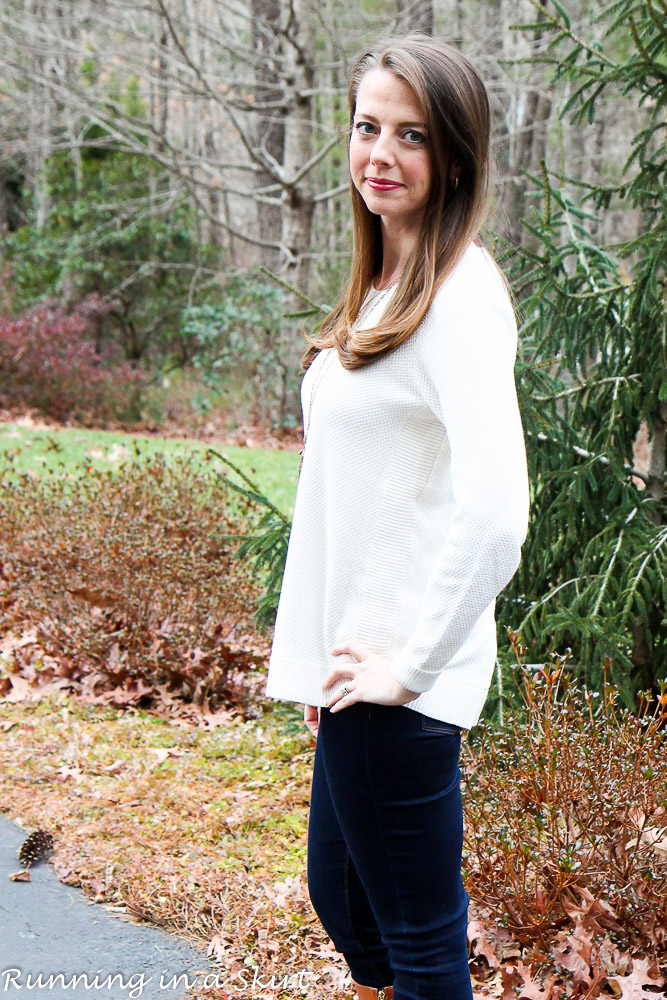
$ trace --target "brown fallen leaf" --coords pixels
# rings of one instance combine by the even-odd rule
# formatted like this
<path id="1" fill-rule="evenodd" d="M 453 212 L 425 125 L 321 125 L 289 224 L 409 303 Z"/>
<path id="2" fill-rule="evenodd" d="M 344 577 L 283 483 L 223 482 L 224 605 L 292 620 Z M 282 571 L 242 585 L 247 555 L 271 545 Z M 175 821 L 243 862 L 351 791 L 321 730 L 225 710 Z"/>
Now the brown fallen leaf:
<path id="1" fill-rule="evenodd" d="M 647 1000 L 651 998 L 655 1000 L 658 995 L 653 991 L 646 991 L 645 986 L 664 986 L 664 980 L 657 969 L 649 964 L 648 960 L 634 958 L 631 974 L 624 976 L 607 976 L 607 979 L 619 1000 Z"/>
<path id="2" fill-rule="evenodd" d="M 281 882 L 277 882 L 271 887 L 267 887 L 264 882 L 260 883 L 268 898 L 273 902 L 275 906 L 282 907 L 286 906 L 287 900 L 300 899 L 304 898 L 303 894 L 300 874 L 293 876 L 288 876 Z"/>
<path id="3" fill-rule="evenodd" d="M 71 681 L 65 678 L 60 678 L 47 682 L 43 682 L 37 685 L 32 685 L 27 677 L 20 674 L 9 673 L 4 676 L 12 685 L 11 689 L 0 700 L 8 703 L 37 702 L 59 692 L 64 688 L 71 688 L 73 685 Z"/>
<path id="4" fill-rule="evenodd" d="M 171 756 L 175 757 L 184 756 L 184 751 L 176 747 L 164 747 L 162 748 L 149 748 L 150 752 L 154 754 L 157 759 L 153 767 L 157 766 L 162 763 Z"/>
<path id="5" fill-rule="evenodd" d="M 640 836 L 629 839 L 625 845 L 626 851 L 639 845 L 643 847 L 652 847 L 663 838 L 665 832 L 665 828 L 654 827 L 650 827 L 643 830 Z"/>
<path id="6" fill-rule="evenodd" d="M 520 978 L 517 973 L 515 967 L 511 965 L 505 965 L 501 967 L 501 983 L 502 987 L 501 1000 L 516 1000 L 517 996 L 517 987 L 520 982 Z"/>
<path id="7" fill-rule="evenodd" d="M 95 891 L 95 895 L 92 902 L 99 903 L 105 901 L 106 897 L 107 887 L 98 877 L 93 875 L 88 881 L 89 887 Z"/>
<path id="8" fill-rule="evenodd" d="M 20 636 L 16 636 L 11 632 L 7 632 L 0 641 L 0 653 L 5 654 L 13 652 L 15 649 L 19 649 L 37 642 L 37 626 L 27 630 Z"/>
<path id="9" fill-rule="evenodd" d="M 318 977 L 318 983 L 323 977 L 325 988 L 331 988 L 335 990 L 343 990 L 350 989 L 351 983 L 351 978 L 345 968 L 332 965 L 327 965 L 320 967 L 317 973 Z"/>
<path id="10" fill-rule="evenodd" d="M 476 979 L 475 975 L 471 973 L 471 981 L 474 1000 L 482 1000 L 482 998 L 497 1000 L 502 1000 L 503 996 L 507 1000 L 516 1000 L 516 993 L 514 990 L 505 997 L 501 970 L 499 969 L 487 978 L 480 980 Z"/>
<path id="11" fill-rule="evenodd" d="M 622 931 L 623 928 L 615 912 L 609 904 L 594 897 L 587 888 L 580 886 L 574 886 L 575 891 L 582 897 L 582 902 L 578 905 L 563 899 L 563 907 L 570 918 L 597 933 L 602 933 L 604 929 Z"/>
<path id="12" fill-rule="evenodd" d="M 228 944 L 219 934 L 215 934 L 210 941 L 207 950 L 207 957 L 223 962 L 227 955 Z"/>
<path id="13" fill-rule="evenodd" d="M 623 953 L 611 940 L 607 934 L 599 943 L 598 948 L 598 953 L 602 968 L 606 973 L 625 974 L 631 961 L 629 953 Z"/>
<path id="14" fill-rule="evenodd" d="M 471 947 L 472 953 L 474 956 L 480 955 L 485 958 L 491 969 L 498 969 L 500 966 L 500 961 L 495 953 L 493 947 L 486 936 L 486 928 L 484 924 L 481 920 L 471 920 L 468 925 L 468 942 Z"/>
<path id="15" fill-rule="evenodd" d="M 10 692 L 2 698 L 2 701 L 9 703 L 19 703 L 30 699 L 30 686 L 28 681 L 20 675 L 16 674 L 9 674 L 8 678 L 12 686 Z"/>
<path id="16" fill-rule="evenodd" d="M 556 974 L 545 980 L 543 988 L 538 981 L 534 979 L 531 969 L 521 962 L 517 962 L 516 970 L 521 980 L 521 987 L 517 996 L 523 1000 L 553 1000 L 554 996 L 554 988 L 556 981 Z"/>
<path id="17" fill-rule="evenodd" d="M 178 703 L 178 699 L 174 697 L 174 693 L 170 691 L 167 683 L 153 685 L 155 689 L 160 695 L 160 701 L 166 706 Z M 162 640 L 154 640 L 150 651 L 153 656 L 157 652 L 162 644 Z"/>
<path id="18" fill-rule="evenodd" d="M 26 869 L 9 875 L 10 880 L 17 882 L 31 882 L 31 874 L 29 869 Z"/>
<path id="19" fill-rule="evenodd" d="M 591 975 L 592 953 L 593 931 L 586 931 L 578 919 L 573 934 L 562 930 L 557 936 L 557 943 L 554 950 L 554 957 L 560 967 L 573 973 L 575 983 L 580 982 L 590 989 L 593 979 Z"/>
<path id="20" fill-rule="evenodd" d="M 205 728 L 212 730 L 219 726 L 225 726 L 233 717 L 231 713 L 222 709 L 219 712 L 213 713 L 202 714 L 202 722 L 205 723 Z"/>
<path id="21" fill-rule="evenodd" d="M 77 763 L 73 766 L 64 763 L 60 765 L 57 771 L 58 776 L 56 780 L 63 781 L 70 777 L 74 778 L 78 780 L 82 775 L 82 772 Z"/>
<path id="22" fill-rule="evenodd" d="M 110 764 L 103 767 L 102 770 L 110 774 L 114 774 L 121 770 L 125 766 L 127 762 L 125 760 L 119 759 Z"/>

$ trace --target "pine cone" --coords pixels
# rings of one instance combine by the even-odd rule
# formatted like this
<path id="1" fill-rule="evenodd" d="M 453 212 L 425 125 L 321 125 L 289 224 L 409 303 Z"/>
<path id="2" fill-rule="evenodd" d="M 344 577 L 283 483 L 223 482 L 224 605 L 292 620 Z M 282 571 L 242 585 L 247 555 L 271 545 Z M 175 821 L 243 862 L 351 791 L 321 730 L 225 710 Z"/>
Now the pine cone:
<path id="1" fill-rule="evenodd" d="M 49 850 L 53 848 L 53 835 L 41 829 L 38 829 L 29 835 L 18 850 L 18 857 L 20 862 L 26 867 L 37 861 Z"/>

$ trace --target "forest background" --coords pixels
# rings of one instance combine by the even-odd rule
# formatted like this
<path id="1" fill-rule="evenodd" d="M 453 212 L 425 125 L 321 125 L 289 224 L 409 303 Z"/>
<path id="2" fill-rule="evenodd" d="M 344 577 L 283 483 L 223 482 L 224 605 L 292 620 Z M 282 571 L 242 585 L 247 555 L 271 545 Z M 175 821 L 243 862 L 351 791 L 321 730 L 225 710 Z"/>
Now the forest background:
<path id="1" fill-rule="evenodd" d="M 517 379 L 533 483 L 532 523 L 520 570 L 499 603 L 500 620 L 520 632 L 533 659 L 570 648 L 578 675 L 595 688 L 610 674 L 629 705 L 644 688 L 657 692 L 667 661 L 664 557 L 666 376 L 664 230 L 665 9 L 662 0 L 554 3 L 529 0 L 478 3 L 444 2 L 345 5 L 255 0 L 247 5 L 211 0 L 151 0 L 147 4 L 2 0 L 0 170 L 2 400 L 6 407 L 27 403 L 60 420 L 164 424 L 169 417 L 213 430 L 217 413 L 226 431 L 261 426 L 277 439 L 298 435 L 301 329 L 337 298 L 349 261 L 351 236 L 344 131 L 347 121 L 345 82 L 351 62 L 371 39 L 418 29 L 446 37 L 470 56 L 488 84 L 493 104 L 495 187 L 487 240 L 513 277 L 521 332 Z M 284 538 L 273 538 L 260 559 L 279 570 Z"/>
<path id="2" fill-rule="evenodd" d="M 521 331 L 517 378 L 533 488 L 531 526 L 520 571 L 499 601 L 499 620 L 521 633 L 533 662 L 553 651 L 573 650 L 572 666 L 595 689 L 610 675 L 630 706 L 639 690 L 657 690 L 667 663 L 664 560 L 666 372 L 665 327 L 665 7 L 662 0 L 571 0 L 568 5 L 538 0 L 397 2 L 393 8 L 369 0 L 357 6 L 281 0 L 151 0 L 147 3 L 2 0 L 0 160 L 1 301 L 3 313 L 0 400 L 8 408 L 26 403 L 57 419 L 225 434 L 241 441 L 268 434 L 273 444 L 299 441 L 302 325 L 312 326 L 339 294 L 350 259 L 351 234 L 345 142 L 347 73 L 362 48 L 378 36 L 417 30 L 436 33 L 463 49 L 482 72 L 493 104 L 494 199 L 486 239 L 513 279 Z M 273 584 L 262 622 L 275 610 L 283 538 L 264 543 L 264 562 L 274 566 Z M 514 661 L 504 635 L 499 635 L 505 660 Z"/>

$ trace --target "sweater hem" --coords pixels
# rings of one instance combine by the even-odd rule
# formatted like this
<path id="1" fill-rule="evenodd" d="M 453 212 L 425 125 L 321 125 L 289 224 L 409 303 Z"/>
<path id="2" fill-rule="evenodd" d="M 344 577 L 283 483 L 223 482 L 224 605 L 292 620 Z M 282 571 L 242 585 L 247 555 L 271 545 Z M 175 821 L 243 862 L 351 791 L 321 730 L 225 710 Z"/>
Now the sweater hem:
<path id="1" fill-rule="evenodd" d="M 446 668 L 439 674 L 435 683 L 430 689 L 403 706 L 425 715 L 469 729 L 477 724 L 487 697 L 494 666 L 492 663 L 486 684 L 474 685 Z M 341 691 L 346 682 L 344 678 L 336 682 L 325 692 L 321 689 L 324 681 L 335 664 L 329 666 L 318 662 L 279 658 L 270 663 L 265 695 L 273 699 L 294 702 L 317 707 L 325 707 L 334 695 Z"/>

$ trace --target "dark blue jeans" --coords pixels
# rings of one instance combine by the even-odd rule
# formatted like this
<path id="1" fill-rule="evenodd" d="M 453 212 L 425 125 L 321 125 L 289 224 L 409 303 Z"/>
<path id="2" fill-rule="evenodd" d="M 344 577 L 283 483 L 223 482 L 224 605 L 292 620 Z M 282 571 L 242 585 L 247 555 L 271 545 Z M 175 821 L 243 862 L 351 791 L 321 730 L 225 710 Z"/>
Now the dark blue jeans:
<path id="1" fill-rule="evenodd" d="M 335 713 L 321 708 L 313 776 L 308 837 L 308 886 L 312 905 L 336 949 L 344 955 L 354 981 L 375 988 L 394 984 L 394 1000 L 473 1000 L 467 952 L 467 911 L 469 899 L 461 879 L 463 824 L 459 769 L 460 729 L 407 708 L 359 702 Z"/>

